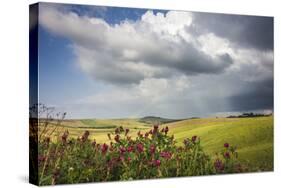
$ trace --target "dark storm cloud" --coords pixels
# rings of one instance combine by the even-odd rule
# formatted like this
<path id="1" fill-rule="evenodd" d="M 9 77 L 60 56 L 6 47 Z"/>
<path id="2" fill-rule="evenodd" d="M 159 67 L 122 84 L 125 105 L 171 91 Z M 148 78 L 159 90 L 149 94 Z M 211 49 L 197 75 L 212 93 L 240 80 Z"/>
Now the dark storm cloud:
<path id="1" fill-rule="evenodd" d="M 258 82 L 249 82 L 244 89 L 240 93 L 229 98 L 231 108 L 229 109 L 232 111 L 243 111 L 243 110 L 247 111 L 252 110 L 273 109 L 273 79 L 269 79 Z"/>
<path id="2" fill-rule="evenodd" d="M 273 50 L 273 17 L 250 16 L 234 15 L 224 14 L 194 13 L 195 17 L 194 16 L 196 25 L 190 28 L 194 32 L 198 34 L 200 33 L 211 32 L 218 36 L 223 37 L 238 45 L 239 46 L 247 48 L 254 48 L 262 50 Z"/>
<path id="3" fill-rule="evenodd" d="M 144 52 L 139 59 L 134 59 L 134 61 L 140 61 L 145 60 L 147 64 L 155 66 L 173 69 L 186 75 L 209 74 L 221 73 L 233 63 L 232 57 L 227 53 L 220 54 L 215 57 L 211 57 L 211 56 L 203 52 L 199 48 L 194 45 L 183 40 L 180 41 L 182 42 L 177 44 L 169 42 L 163 43 L 158 47 L 165 46 L 161 50 L 154 53 Z"/>
<path id="4" fill-rule="evenodd" d="M 216 58 L 212 58 L 193 47 L 189 46 L 185 52 L 186 53 L 185 55 L 178 64 L 173 64 L 174 68 L 175 68 L 182 72 L 186 75 L 194 75 L 202 73 L 205 74 L 212 74 L 221 73 L 233 63 L 232 57 L 227 53 L 221 54 L 222 55 L 217 55 Z"/>

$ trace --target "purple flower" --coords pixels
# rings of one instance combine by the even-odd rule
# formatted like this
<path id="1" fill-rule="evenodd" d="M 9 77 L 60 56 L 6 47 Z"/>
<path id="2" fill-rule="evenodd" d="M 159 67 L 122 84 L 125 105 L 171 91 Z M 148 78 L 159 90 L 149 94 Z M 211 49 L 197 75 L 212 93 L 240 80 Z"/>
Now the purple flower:
<path id="1" fill-rule="evenodd" d="M 140 143 L 139 142 L 136 146 L 138 152 L 141 153 L 144 151 L 144 148 L 142 144 Z"/>
<path id="2" fill-rule="evenodd" d="M 161 164 L 161 162 L 158 158 L 157 160 L 153 160 L 153 162 L 152 162 L 154 166 L 159 167 Z"/>
<path id="3" fill-rule="evenodd" d="M 154 127 L 152 133 L 154 134 L 158 132 L 159 125 L 154 125 Z"/>
<path id="4" fill-rule="evenodd" d="M 224 146 L 226 148 L 228 148 L 229 147 L 229 143 L 225 143 Z"/>
<path id="5" fill-rule="evenodd" d="M 114 138 L 114 139 L 116 142 L 120 142 L 120 136 L 118 135 L 117 134 Z"/>
<path id="6" fill-rule="evenodd" d="M 119 134 L 120 133 L 120 129 L 118 128 L 115 129 L 115 134 Z"/>
<path id="7" fill-rule="evenodd" d="M 229 152 L 225 152 L 224 155 L 224 157 L 229 159 L 230 157 L 230 153 Z"/>
<path id="8" fill-rule="evenodd" d="M 149 136 L 149 132 L 146 132 L 145 134 L 145 138 L 147 138 Z"/>
<path id="9" fill-rule="evenodd" d="M 61 138 L 63 143 L 66 143 L 67 138 L 69 134 L 69 132 L 67 131 L 65 131 L 62 136 Z"/>
<path id="10" fill-rule="evenodd" d="M 223 162 L 219 159 L 216 159 L 214 163 L 214 168 L 215 166 L 216 171 L 223 171 L 224 170 L 224 166 Z"/>
<path id="11" fill-rule="evenodd" d="M 129 146 L 127 149 L 128 152 L 132 152 L 134 149 L 134 147 L 133 146 Z"/>
<path id="12" fill-rule="evenodd" d="M 186 139 L 184 139 L 184 144 L 185 146 L 189 146 L 191 142 L 190 141 L 188 138 Z"/>
<path id="13" fill-rule="evenodd" d="M 82 139 L 83 143 L 84 142 L 88 139 L 89 134 L 90 134 L 88 130 L 86 130 L 83 135 L 81 139 Z"/>
<path id="14" fill-rule="evenodd" d="M 105 154 L 106 153 L 108 149 L 108 145 L 105 143 L 104 143 L 101 148 L 102 153 Z"/>
<path id="15" fill-rule="evenodd" d="M 122 147 L 119 148 L 121 149 L 119 149 L 121 154 L 125 153 L 126 152 L 126 148 Z"/>
<path id="16" fill-rule="evenodd" d="M 166 151 L 162 152 L 161 151 L 160 156 L 166 159 L 170 159 L 172 155 L 172 153 L 167 151 L 165 152 Z"/>
<path id="17" fill-rule="evenodd" d="M 192 142 L 195 142 L 197 138 L 197 136 L 193 136 L 192 138 Z"/>
<path id="18" fill-rule="evenodd" d="M 154 154 L 156 150 L 156 147 L 152 144 L 150 147 L 150 154 Z"/>
<path id="19" fill-rule="evenodd" d="M 126 137 L 129 132 L 129 129 L 127 127 L 125 131 L 125 135 Z"/>
<path id="20" fill-rule="evenodd" d="M 159 125 L 154 125 L 154 129 L 157 130 L 159 127 Z"/>

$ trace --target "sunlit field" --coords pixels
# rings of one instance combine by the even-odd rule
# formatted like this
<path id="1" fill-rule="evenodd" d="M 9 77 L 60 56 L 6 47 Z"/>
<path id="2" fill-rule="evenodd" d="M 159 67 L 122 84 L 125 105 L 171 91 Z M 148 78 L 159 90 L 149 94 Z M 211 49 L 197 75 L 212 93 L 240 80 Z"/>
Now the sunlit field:
<path id="1" fill-rule="evenodd" d="M 212 118 L 190 119 L 178 121 L 170 123 L 165 123 L 159 126 L 164 127 L 168 126 L 170 130 L 168 135 L 173 135 L 178 146 L 182 145 L 185 138 L 196 135 L 200 138 L 202 146 L 207 153 L 214 157 L 224 143 L 229 142 L 236 146 L 239 153 L 239 160 L 248 165 L 253 169 L 260 170 L 273 170 L 273 116 L 268 117 L 238 118 Z M 89 131 L 89 139 L 101 144 L 106 143 L 111 143 L 108 137 L 108 133 L 113 134 L 116 128 L 121 126 L 130 129 L 130 135 L 132 138 L 136 137 L 138 132 L 144 133 L 152 128 L 153 126 L 152 122 L 144 122 L 139 119 L 85 119 L 81 120 L 63 120 L 59 126 L 54 124 L 54 122 L 47 126 L 49 130 L 45 133 L 47 135 L 55 129 L 51 136 L 51 139 L 54 143 L 61 139 L 60 137 L 65 130 L 69 131 L 69 137 L 76 139 L 83 134 L 86 130 Z"/>

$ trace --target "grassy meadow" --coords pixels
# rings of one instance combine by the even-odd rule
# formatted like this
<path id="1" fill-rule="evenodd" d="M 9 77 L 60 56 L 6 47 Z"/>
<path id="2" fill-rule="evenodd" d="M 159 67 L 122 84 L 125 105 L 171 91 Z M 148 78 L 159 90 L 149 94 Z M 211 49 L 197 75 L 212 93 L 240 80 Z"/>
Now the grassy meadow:
<path id="1" fill-rule="evenodd" d="M 213 156 L 219 151 L 219 146 L 226 142 L 230 143 L 236 146 L 239 154 L 239 159 L 253 168 L 257 168 L 257 170 L 273 170 L 273 117 L 272 116 L 268 117 L 240 118 L 215 118 L 197 119 L 187 120 L 175 123 L 167 124 L 171 129 L 170 134 L 173 134 L 180 145 L 184 139 L 193 135 L 198 135 L 201 139 L 202 146 L 204 147 L 205 151 Z"/>
<path id="2" fill-rule="evenodd" d="M 51 139 L 54 143 L 60 138 L 61 134 L 67 129 L 69 133 L 69 137 L 76 138 L 82 135 L 87 129 L 90 133 L 89 138 L 91 140 L 96 140 L 96 142 L 101 144 L 110 142 L 107 135 L 109 133 L 113 134 L 115 129 L 120 126 L 130 129 L 130 136 L 136 137 L 138 132 L 145 132 L 152 128 L 154 123 L 160 123 L 160 128 L 168 126 L 170 130 L 168 134 L 173 135 L 178 146 L 183 145 L 184 138 L 189 138 L 195 135 L 199 137 L 203 148 L 209 155 L 215 158 L 221 147 L 226 142 L 236 147 L 239 154 L 238 158 L 243 163 L 248 165 L 252 169 L 256 171 L 268 171 L 273 170 L 273 116 L 268 116 L 266 117 L 236 118 L 206 118 L 190 119 L 175 121 L 174 122 L 160 118 L 155 122 L 150 119 L 92 119 L 70 120 L 64 120 L 57 126 L 55 122 L 48 125 L 49 133 L 53 131 Z"/>

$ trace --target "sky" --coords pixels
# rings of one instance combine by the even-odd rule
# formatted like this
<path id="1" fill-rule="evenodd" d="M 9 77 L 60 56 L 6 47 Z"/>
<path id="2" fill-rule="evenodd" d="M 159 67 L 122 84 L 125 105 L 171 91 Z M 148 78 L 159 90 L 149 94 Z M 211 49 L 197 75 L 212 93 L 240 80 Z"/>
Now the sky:
<path id="1" fill-rule="evenodd" d="M 261 112 L 273 112 L 273 68 L 274 64 L 273 33 L 273 17 L 248 16 L 180 11 L 156 10 L 78 5 L 40 3 L 39 8 L 39 101 L 48 106 L 55 107 L 57 111 L 67 112 L 67 118 L 113 118 L 155 116 L 170 118 L 204 117 L 222 114 L 229 114 L 252 111 Z"/>

